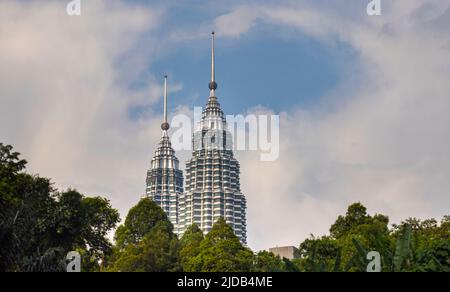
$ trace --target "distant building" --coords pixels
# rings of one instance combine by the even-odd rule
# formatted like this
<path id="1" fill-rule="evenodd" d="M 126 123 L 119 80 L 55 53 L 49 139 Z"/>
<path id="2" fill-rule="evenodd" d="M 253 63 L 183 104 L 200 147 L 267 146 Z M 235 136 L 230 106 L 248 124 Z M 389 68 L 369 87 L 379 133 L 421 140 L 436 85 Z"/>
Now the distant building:
<path id="1" fill-rule="evenodd" d="M 164 120 L 161 126 L 163 132 L 162 137 L 156 150 L 149 169 L 147 173 L 147 177 L 146 181 L 147 185 L 146 190 L 146 195 L 150 198 L 165 211 L 169 219 L 174 226 L 174 232 L 178 235 L 178 203 L 180 195 L 183 193 L 183 174 L 179 167 L 179 161 L 175 155 L 175 152 L 171 145 L 168 133 L 170 127 L 167 121 L 167 76 L 165 76 L 164 91 Z"/>
<path id="2" fill-rule="evenodd" d="M 281 258 L 294 259 L 299 257 L 297 248 L 293 246 L 286 246 L 284 247 L 279 247 L 271 248 L 268 250 L 277 256 L 278 256 Z"/>

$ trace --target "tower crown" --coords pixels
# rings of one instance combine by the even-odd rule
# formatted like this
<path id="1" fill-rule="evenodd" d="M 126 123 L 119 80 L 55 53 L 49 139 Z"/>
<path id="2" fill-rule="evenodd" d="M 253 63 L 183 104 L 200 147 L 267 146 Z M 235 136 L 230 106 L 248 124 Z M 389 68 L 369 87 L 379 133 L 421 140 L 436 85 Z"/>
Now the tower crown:
<path id="1" fill-rule="evenodd" d="M 220 116 L 222 119 L 224 115 L 220 107 L 215 91 L 218 87 L 215 76 L 215 32 L 211 32 L 211 37 L 211 80 L 209 84 L 210 94 L 208 101 L 205 108 L 203 112 L 203 117 L 210 116 Z"/>

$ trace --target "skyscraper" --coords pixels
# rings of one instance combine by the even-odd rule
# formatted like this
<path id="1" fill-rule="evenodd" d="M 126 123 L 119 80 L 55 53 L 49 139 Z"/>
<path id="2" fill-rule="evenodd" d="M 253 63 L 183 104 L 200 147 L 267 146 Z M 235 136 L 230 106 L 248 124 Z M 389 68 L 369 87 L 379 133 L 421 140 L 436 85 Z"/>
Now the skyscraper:
<path id="1" fill-rule="evenodd" d="M 161 126 L 163 132 L 162 137 L 152 159 L 150 168 L 147 173 L 146 186 L 146 195 L 159 205 L 166 213 L 169 219 L 174 226 L 175 233 L 178 234 L 178 203 L 179 197 L 183 192 L 183 176 L 182 172 L 179 168 L 179 161 L 175 155 L 175 152 L 171 145 L 168 133 L 170 126 L 167 120 L 167 76 L 165 76 L 164 85 L 164 120 Z"/>
<path id="2" fill-rule="evenodd" d="M 246 200 L 240 189 L 240 165 L 233 155 L 231 134 L 227 129 L 226 119 L 215 93 L 218 86 L 215 80 L 215 36 L 213 32 L 212 37 L 212 76 L 209 84 L 210 94 L 207 104 L 202 113 L 202 117 L 193 135 L 193 147 L 192 158 L 186 163 L 186 178 L 185 191 L 179 200 L 179 234 L 183 234 L 188 227 L 195 223 L 206 233 L 210 231 L 214 223 L 221 217 L 225 219 L 227 223 L 231 225 L 241 242 L 246 244 Z"/>

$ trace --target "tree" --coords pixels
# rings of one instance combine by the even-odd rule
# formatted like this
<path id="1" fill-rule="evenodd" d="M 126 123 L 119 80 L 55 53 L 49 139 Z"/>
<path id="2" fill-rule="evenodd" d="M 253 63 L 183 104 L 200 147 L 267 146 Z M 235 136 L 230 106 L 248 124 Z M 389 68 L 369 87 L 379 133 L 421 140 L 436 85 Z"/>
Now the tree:
<path id="1" fill-rule="evenodd" d="M 0 243 L 2 247 L 0 251 L 0 271 L 63 271 L 65 267 L 65 257 L 68 252 L 75 250 L 83 250 L 90 254 L 97 266 L 97 261 L 111 251 L 111 245 L 106 236 L 108 231 L 115 227 L 119 219 L 118 211 L 112 208 L 108 201 L 99 197 L 93 198 L 86 198 L 75 190 L 59 193 L 54 189 L 49 179 L 43 178 L 25 173 L 26 161 L 19 158 L 20 154 L 12 151 L 12 147 L 0 144 Z"/>
<path id="2" fill-rule="evenodd" d="M 301 258 L 295 261 L 301 270 L 310 271 L 345 271 L 358 270 L 354 263 L 357 247 L 354 243 L 355 239 L 367 246 L 370 251 L 377 250 L 391 245 L 388 226 L 389 221 L 388 217 L 378 214 L 372 216 L 367 213 L 367 208 L 360 203 L 356 203 L 349 206 L 345 216 L 339 216 L 334 224 L 330 227 L 330 235 L 319 238 L 312 237 L 301 243 L 299 249 Z"/>
<path id="3" fill-rule="evenodd" d="M 361 226 L 374 223 L 374 221 L 378 221 L 380 223 L 385 226 L 385 230 L 387 230 L 387 226 L 389 222 L 389 218 L 383 215 L 378 215 L 378 214 L 373 217 L 367 214 L 367 208 L 360 203 L 355 203 L 349 206 L 345 216 L 339 216 L 334 224 L 330 227 L 330 234 L 332 237 L 337 239 L 343 236 L 346 236 L 357 228 Z"/>
<path id="4" fill-rule="evenodd" d="M 406 224 L 402 228 L 397 239 L 394 250 L 390 250 L 385 247 L 382 249 L 376 250 L 383 256 L 382 266 L 383 264 L 382 270 L 390 272 L 398 272 L 406 270 L 413 265 L 413 249 L 411 245 L 411 236 L 412 230 L 411 225 Z M 367 255 L 370 250 L 361 242 L 354 238 L 353 241 L 357 251 L 353 258 L 353 262 L 358 271 L 362 272 L 365 271 L 368 263 Z"/>
<path id="5" fill-rule="evenodd" d="M 143 238 L 138 244 L 129 244 L 123 251 L 119 252 L 117 259 L 112 264 L 108 271 L 127 272 L 168 272 L 179 271 L 180 269 L 178 262 L 178 240 L 173 234 L 169 233 L 165 225 L 163 224 L 157 223 L 155 227 L 147 234 Z"/>
<path id="6" fill-rule="evenodd" d="M 200 243 L 200 253 L 189 260 L 187 265 L 189 268 L 186 272 L 244 272 L 252 270 L 253 259 L 253 255 L 252 251 L 242 245 L 231 227 L 227 224 L 223 218 L 220 218 L 214 225 L 211 230 Z"/>
<path id="7" fill-rule="evenodd" d="M 420 272 L 441 271 L 439 272 L 450 271 L 450 224 L 449 216 L 444 216 L 440 223 L 434 219 L 421 220 L 414 218 L 410 218 L 402 222 L 398 225 L 394 225 L 394 228 L 392 232 L 392 237 L 401 237 L 403 230 L 409 226 L 411 230 L 410 242 L 411 256 L 409 259 L 409 263 L 414 263 L 401 268 L 404 270 Z"/>
<path id="8" fill-rule="evenodd" d="M 274 255 L 272 252 L 265 251 L 261 251 L 256 254 L 254 261 L 253 270 L 253 272 L 283 272 L 287 271 L 285 262 L 279 257 Z"/>
<path id="9" fill-rule="evenodd" d="M 154 202 L 149 198 L 144 198 L 128 212 L 124 225 L 119 226 L 115 235 L 115 240 L 118 247 L 123 248 L 130 244 L 136 244 L 143 240 L 144 237 L 155 227 L 158 222 L 166 222 L 167 226 L 168 232 L 172 232 L 173 228 L 169 221 L 165 212 Z"/>
<path id="10" fill-rule="evenodd" d="M 40 234 L 48 227 L 42 220 L 47 217 L 48 210 L 52 210 L 54 206 L 53 190 L 50 181 L 46 179 L 24 173 L 27 161 L 20 159 L 20 154 L 12 151 L 12 146 L 6 145 L 0 143 L 0 247 L 0 271 L 14 271 L 27 269 L 24 265 L 31 262 L 35 258 L 41 257 L 45 250 L 38 245 L 48 246 L 47 242 Z"/>
<path id="11" fill-rule="evenodd" d="M 339 216 L 335 223 L 330 227 L 330 237 L 335 240 L 341 253 L 341 260 L 346 263 L 352 260 L 356 250 L 353 240 L 356 239 L 366 245 L 369 250 L 377 250 L 384 249 L 392 244 L 392 242 L 388 226 L 389 222 L 389 217 L 379 214 L 375 214 L 374 216 L 369 215 L 365 206 L 360 203 L 356 203 L 349 206 L 345 216 Z"/>
<path id="12" fill-rule="evenodd" d="M 329 236 L 324 236 L 320 238 L 315 238 L 312 234 L 311 237 L 300 244 L 299 250 L 300 258 L 304 260 L 299 260 L 295 261 L 304 269 L 308 271 L 316 271 L 320 268 L 328 271 L 333 269 L 335 265 L 336 258 L 340 256 L 341 250 L 337 240 Z"/>
<path id="13" fill-rule="evenodd" d="M 184 271 L 193 270 L 189 265 L 192 259 L 200 253 L 200 245 L 204 237 L 203 233 L 199 227 L 195 223 L 186 230 L 182 237 L 180 241 L 180 265 Z"/>
<path id="14" fill-rule="evenodd" d="M 108 271 L 133 272 L 157 272 L 176 271 L 180 270 L 178 258 L 179 252 L 179 243 L 177 238 L 173 231 L 173 226 L 162 209 L 154 202 L 148 198 L 144 198 L 134 207 L 129 211 L 124 224 L 117 229 L 115 237 L 116 241 L 116 245 L 113 256 L 108 261 Z"/>
<path id="15" fill-rule="evenodd" d="M 56 241 L 66 250 L 79 250 L 83 256 L 84 268 L 90 267 L 95 271 L 99 270 L 98 262 L 104 260 L 112 251 L 112 245 L 107 236 L 109 231 L 115 228 L 117 224 L 120 220 L 118 211 L 112 208 L 109 201 L 100 197 L 85 197 L 75 190 L 69 190 L 63 193 L 59 194 L 54 213 L 54 223 L 55 227 L 51 232 L 52 240 Z"/>
<path id="16" fill-rule="evenodd" d="M 450 238 L 449 217 L 445 216 L 440 225 L 435 219 L 421 220 L 413 218 L 407 219 L 399 225 L 393 225 L 393 229 L 389 231 L 388 224 L 389 220 L 387 216 L 377 214 L 373 216 L 369 215 L 365 207 L 359 203 L 350 205 L 345 216 L 339 216 L 335 223 L 330 227 L 330 235 L 319 238 L 312 237 L 304 241 L 300 246 L 301 258 L 294 261 L 301 270 L 308 271 L 356 271 L 363 272 L 367 270 L 368 263 L 367 256 L 370 251 L 376 251 L 380 253 L 382 271 L 396 272 L 405 271 L 450 271 Z"/>

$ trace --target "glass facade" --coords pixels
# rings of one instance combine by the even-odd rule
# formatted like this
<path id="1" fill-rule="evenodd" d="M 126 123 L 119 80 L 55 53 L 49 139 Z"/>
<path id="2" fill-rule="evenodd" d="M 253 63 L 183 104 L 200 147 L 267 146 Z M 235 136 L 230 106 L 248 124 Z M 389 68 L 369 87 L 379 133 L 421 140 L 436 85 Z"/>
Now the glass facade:
<path id="1" fill-rule="evenodd" d="M 164 124 L 162 124 L 163 136 L 152 160 L 150 169 L 147 174 L 147 196 L 153 199 L 167 214 L 175 228 L 175 232 L 181 237 L 189 226 L 195 223 L 206 233 L 210 231 L 214 223 L 220 218 L 224 218 L 243 244 L 247 244 L 246 215 L 246 197 L 241 193 L 240 182 L 240 165 L 233 155 L 231 134 L 227 129 L 226 119 L 215 94 L 217 87 L 215 80 L 214 33 L 212 39 L 212 79 L 209 84 L 210 96 L 207 104 L 202 113 L 202 118 L 194 132 L 192 139 L 193 150 L 191 159 L 186 162 L 185 183 L 185 189 L 183 193 L 183 175 L 179 167 L 179 162 L 171 145 L 167 132 L 169 125 L 167 121 L 167 75 L 165 85 Z"/>
<path id="2" fill-rule="evenodd" d="M 180 196 L 179 205 L 179 233 L 183 234 L 188 227 L 195 223 L 206 233 L 210 231 L 215 221 L 222 217 L 231 226 L 242 243 L 246 244 L 247 240 L 246 233 L 246 200 L 240 189 L 240 166 L 233 153 L 231 135 L 227 129 L 226 120 L 216 97 L 211 96 L 203 112 L 202 118 L 193 136 L 193 150 L 192 157 L 186 164 L 186 173 L 185 192 Z"/>
<path id="3" fill-rule="evenodd" d="M 162 208 L 166 213 L 169 219 L 174 226 L 174 233 L 179 234 L 178 226 L 179 202 L 179 198 L 183 192 L 183 176 L 182 172 L 179 168 L 179 162 L 172 147 L 166 131 L 164 133 L 153 158 L 151 162 L 151 166 L 147 173 L 146 186 L 146 195 Z"/>

